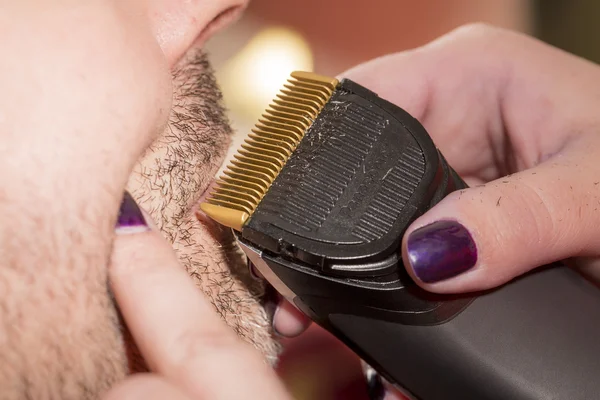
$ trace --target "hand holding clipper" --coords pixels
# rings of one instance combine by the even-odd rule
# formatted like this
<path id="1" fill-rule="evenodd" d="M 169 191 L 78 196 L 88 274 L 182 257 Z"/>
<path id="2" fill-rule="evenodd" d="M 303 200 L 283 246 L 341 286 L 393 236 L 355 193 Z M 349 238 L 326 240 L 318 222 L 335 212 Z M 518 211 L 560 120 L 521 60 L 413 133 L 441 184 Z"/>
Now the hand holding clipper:
<path id="1" fill-rule="evenodd" d="M 600 293 L 572 271 L 551 265 L 490 292 L 467 295 L 438 295 L 423 290 L 413 282 L 402 263 L 400 245 L 405 230 L 416 219 L 450 193 L 467 186 L 450 167 L 420 123 L 403 110 L 350 80 L 338 80 L 296 71 L 258 123 L 222 177 L 215 192 L 200 207 L 215 220 L 234 229 L 241 247 L 266 279 L 305 314 L 338 337 L 384 377 L 415 399 L 434 400 L 448 398 L 449 393 L 467 399 L 590 399 L 600 391 L 600 384 L 592 377 L 600 368 L 600 324 Z"/>

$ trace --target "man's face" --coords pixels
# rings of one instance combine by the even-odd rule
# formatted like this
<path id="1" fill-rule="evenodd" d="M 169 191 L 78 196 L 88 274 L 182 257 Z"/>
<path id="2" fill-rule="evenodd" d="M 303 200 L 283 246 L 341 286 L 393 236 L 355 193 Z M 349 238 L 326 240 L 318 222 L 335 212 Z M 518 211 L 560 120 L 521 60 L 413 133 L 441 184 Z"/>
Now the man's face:
<path id="1" fill-rule="evenodd" d="M 276 346 L 271 337 L 271 324 L 259 300 L 262 293 L 262 285 L 250 276 L 244 260 L 234 242 L 229 230 L 224 230 L 213 222 L 196 214 L 196 207 L 222 163 L 230 142 L 231 130 L 221 103 L 221 94 L 215 80 L 207 55 L 201 51 L 201 42 L 197 42 L 185 50 L 182 58 L 172 65 L 173 79 L 173 101 L 168 123 L 163 133 L 152 145 L 135 168 L 128 185 L 129 190 L 143 208 L 149 212 L 163 234 L 173 245 L 183 266 L 197 284 L 211 300 L 219 313 L 239 335 L 257 347 L 271 362 L 276 355 Z M 240 12 L 240 0 L 212 1 L 212 13 L 217 12 L 216 23 L 222 25 L 234 15 Z M 210 1 L 180 2 L 182 7 L 189 8 L 179 11 L 189 19 L 199 18 Z M 213 28 L 202 28 L 199 23 L 192 30 L 199 31 Z M 208 37 L 207 33 L 201 34 L 204 39 Z"/>
<path id="2" fill-rule="evenodd" d="M 177 62 L 172 63 L 173 83 L 173 99 L 170 116 L 165 130 L 152 145 L 136 167 L 129 181 L 128 190 L 138 202 L 152 217 L 163 234 L 173 245 L 183 266 L 194 281 L 211 300 L 217 311 L 239 335 L 262 351 L 269 361 L 274 361 L 277 349 L 271 335 L 271 324 L 261 303 L 262 285 L 249 274 L 246 264 L 229 231 L 221 228 L 211 220 L 196 214 L 196 207 L 222 163 L 230 142 L 231 130 L 221 103 L 221 95 L 207 56 L 201 49 L 202 42 L 211 33 L 201 33 L 201 39 L 187 48 Z M 184 21 L 199 19 L 210 21 L 203 10 L 210 9 L 217 22 L 212 22 L 213 27 L 203 28 L 201 22 L 190 26 L 190 37 L 204 30 L 213 31 L 215 23 L 221 26 L 235 14 L 239 14 L 243 0 L 201 1 L 173 1 L 182 9 L 176 10 Z M 161 9 L 158 17 L 167 20 L 170 29 L 174 28 L 168 16 L 178 7 L 169 3 L 169 11 Z M 163 31 L 163 35 L 172 35 L 173 31 Z"/>
<path id="3" fill-rule="evenodd" d="M 92 399 L 129 373 L 145 369 L 123 326 L 109 288 L 107 274 L 117 213 L 124 189 L 128 189 L 174 247 L 184 269 L 210 299 L 219 313 L 241 337 L 256 346 L 270 362 L 276 358 L 277 346 L 271 336 L 271 324 L 261 304 L 262 285 L 251 278 L 228 232 L 196 215 L 196 206 L 222 163 L 232 134 L 222 107 L 220 94 L 201 46 L 208 37 L 240 14 L 246 0 L 26 0 L 4 4 L 0 13 L 0 44 L 4 52 L 0 64 L 0 178 L 3 183 L 0 201 L 0 398 L 33 398 Z"/>
<path id="4" fill-rule="evenodd" d="M 261 350 L 270 361 L 275 361 L 276 347 L 271 337 L 271 324 L 259 300 L 262 293 L 262 285 L 249 274 L 245 261 L 234 242 L 229 230 L 222 229 L 211 220 L 196 214 L 196 207 L 222 163 L 230 142 L 231 130 L 221 103 L 221 95 L 216 83 L 207 55 L 202 52 L 200 45 L 196 44 L 188 49 L 179 61 L 173 65 L 173 101 L 168 124 L 161 136 L 153 143 L 134 170 L 128 185 L 128 190 L 143 208 L 149 212 L 163 234 L 173 245 L 183 266 L 197 284 L 211 300 L 219 313 L 237 333 Z M 196 0 L 197 6 L 194 11 L 201 14 L 203 2 Z M 223 7 L 232 5 L 222 0 Z"/>

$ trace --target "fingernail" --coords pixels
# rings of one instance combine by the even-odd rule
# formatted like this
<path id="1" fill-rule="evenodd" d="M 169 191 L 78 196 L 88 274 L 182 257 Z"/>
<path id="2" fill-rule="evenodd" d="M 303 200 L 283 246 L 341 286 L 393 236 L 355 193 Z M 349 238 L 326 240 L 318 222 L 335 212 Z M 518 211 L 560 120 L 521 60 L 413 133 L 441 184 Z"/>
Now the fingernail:
<path id="1" fill-rule="evenodd" d="M 142 211 L 128 191 L 125 191 L 120 208 L 116 226 L 116 232 L 122 234 L 135 233 L 149 230 L 149 227 L 144 216 Z"/>
<path id="2" fill-rule="evenodd" d="M 433 283 L 454 277 L 474 267 L 477 260 L 477 248 L 469 231 L 462 225 L 457 222 L 445 220 L 447 221 L 438 221 L 413 231 L 408 237 L 407 246 L 408 259 L 415 274 L 420 280 L 426 283 Z"/>
<path id="3" fill-rule="evenodd" d="M 385 387 L 383 381 L 378 373 L 371 367 L 363 361 L 361 362 L 363 373 L 366 383 L 367 388 L 367 392 L 369 399 L 374 400 L 383 400 L 386 394 Z"/>

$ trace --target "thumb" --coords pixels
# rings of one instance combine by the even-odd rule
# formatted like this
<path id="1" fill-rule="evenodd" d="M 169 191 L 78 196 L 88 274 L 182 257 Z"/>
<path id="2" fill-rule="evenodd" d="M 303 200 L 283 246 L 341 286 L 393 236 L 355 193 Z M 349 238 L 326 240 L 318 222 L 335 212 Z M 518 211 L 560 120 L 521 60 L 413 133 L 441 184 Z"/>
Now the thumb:
<path id="1" fill-rule="evenodd" d="M 161 235 L 129 194 L 125 192 L 116 229 L 116 237 L 109 271 L 110 283 L 124 320 L 149 369 L 158 377 L 177 387 L 180 391 L 195 399 L 236 399 L 240 398 L 289 399 L 285 387 L 258 351 L 240 338 L 226 323 L 200 289 L 196 286 L 178 260 L 171 246 Z M 133 393 L 142 387 L 134 383 L 124 389 L 123 398 L 146 398 L 148 391 Z M 164 398 L 175 399 L 176 392 L 162 385 Z M 158 386 L 166 382 L 153 382 Z M 157 392 L 150 398 L 158 398 Z"/>
<path id="2" fill-rule="evenodd" d="M 537 267 L 568 258 L 580 256 L 597 256 L 600 248 L 600 237 L 597 232 L 600 221 L 600 169 L 593 160 L 593 151 L 579 148 L 555 157 L 533 168 L 475 187 L 452 193 L 413 223 L 406 232 L 403 241 L 403 258 L 409 273 L 418 284 L 427 290 L 440 293 L 451 293 L 490 289 L 507 282 L 513 278 Z"/>

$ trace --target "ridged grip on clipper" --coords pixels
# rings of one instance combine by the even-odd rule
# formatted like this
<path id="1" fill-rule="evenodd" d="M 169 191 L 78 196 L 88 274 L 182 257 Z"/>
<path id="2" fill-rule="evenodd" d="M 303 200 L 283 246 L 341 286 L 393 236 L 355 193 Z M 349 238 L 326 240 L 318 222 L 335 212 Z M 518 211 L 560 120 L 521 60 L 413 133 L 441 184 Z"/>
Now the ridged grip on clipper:
<path id="1" fill-rule="evenodd" d="M 450 170 L 431 140 L 418 121 L 396 106 L 380 98 L 376 94 L 349 80 L 342 80 L 283 168 L 242 230 L 243 237 L 271 252 L 325 268 L 334 274 L 355 273 L 362 269 L 367 274 L 383 275 L 397 268 L 398 247 L 404 231 L 416 217 L 457 187 L 458 177 Z"/>
<path id="2" fill-rule="evenodd" d="M 432 294 L 415 295 L 415 287 L 402 265 L 399 246 L 404 232 L 411 222 L 450 192 L 465 185 L 449 167 L 419 122 L 403 110 L 350 80 L 339 81 L 313 74 L 297 72 L 269 107 L 218 183 L 217 188 L 201 207 L 214 219 L 235 229 L 239 244 L 261 254 L 259 262 L 271 263 L 267 273 L 275 273 L 273 280 L 285 283 L 277 289 L 288 289 L 305 303 L 301 309 L 322 307 L 321 300 L 335 292 L 356 315 L 378 315 L 383 319 L 415 324 L 439 323 L 460 311 L 471 300 L 467 299 L 442 303 Z M 299 302 L 292 295 L 289 301 Z"/>

